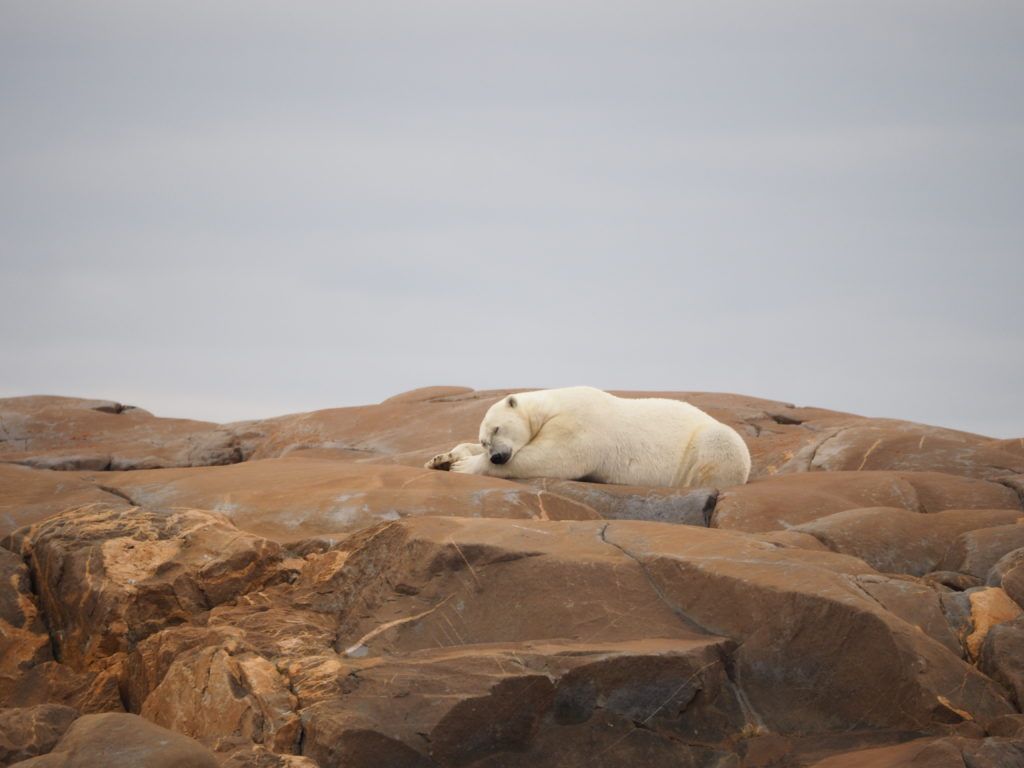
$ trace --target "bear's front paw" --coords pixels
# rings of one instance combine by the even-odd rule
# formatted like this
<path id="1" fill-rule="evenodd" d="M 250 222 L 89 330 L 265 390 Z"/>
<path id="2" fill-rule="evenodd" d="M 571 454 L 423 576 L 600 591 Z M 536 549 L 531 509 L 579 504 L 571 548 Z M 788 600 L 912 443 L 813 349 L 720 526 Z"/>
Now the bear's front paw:
<path id="1" fill-rule="evenodd" d="M 450 471 L 457 473 L 479 475 L 484 473 L 487 457 L 485 453 L 478 455 L 474 455 L 457 459 L 450 467 Z"/>
<path id="2" fill-rule="evenodd" d="M 439 454 L 430 459 L 424 466 L 425 468 L 446 471 L 451 470 L 454 459 L 451 452 L 447 452 L 445 453 Z"/>

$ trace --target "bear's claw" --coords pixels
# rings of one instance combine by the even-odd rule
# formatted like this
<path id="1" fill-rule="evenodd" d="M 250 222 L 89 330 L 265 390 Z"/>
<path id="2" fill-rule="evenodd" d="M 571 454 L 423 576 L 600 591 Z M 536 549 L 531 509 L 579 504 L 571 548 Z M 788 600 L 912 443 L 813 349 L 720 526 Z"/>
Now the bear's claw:
<path id="1" fill-rule="evenodd" d="M 424 466 L 426 469 L 435 469 L 445 471 L 449 471 L 453 463 L 453 458 L 450 452 L 447 453 L 439 454 L 430 459 Z"/>

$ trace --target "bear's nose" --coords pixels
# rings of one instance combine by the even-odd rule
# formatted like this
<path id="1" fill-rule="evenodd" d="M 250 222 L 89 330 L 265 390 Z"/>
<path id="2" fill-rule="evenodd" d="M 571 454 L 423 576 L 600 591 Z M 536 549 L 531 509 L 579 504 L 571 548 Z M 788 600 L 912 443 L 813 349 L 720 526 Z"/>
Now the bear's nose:
<path id="1" fill-rule="evenodd" d="M 509 459 L 511 455 L 509 452 L 497 452 L 491 454 L 490 461 L 494 464 L 501 465 L 506 463 Z"/>

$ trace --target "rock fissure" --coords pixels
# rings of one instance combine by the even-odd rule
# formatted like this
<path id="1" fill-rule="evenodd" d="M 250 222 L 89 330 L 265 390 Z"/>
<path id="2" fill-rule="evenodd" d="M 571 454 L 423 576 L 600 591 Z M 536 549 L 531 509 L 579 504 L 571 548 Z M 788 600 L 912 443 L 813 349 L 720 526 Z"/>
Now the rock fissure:
<path id="1" fill-rule="evenodd" d="M 650 572 L 647 566 L 640 558 L 623 547 L 607 538 L 607 532 L 611 524 L 606 524 L 599 530 L 599 537 L 601 541 L 613 547 L 637 564 L 645 578 L 657 597 L 687 628 L 703 634 L 712 635 L 720 634 L 705 627 L 671 601 L 667 597 L 659 584 Z"/>

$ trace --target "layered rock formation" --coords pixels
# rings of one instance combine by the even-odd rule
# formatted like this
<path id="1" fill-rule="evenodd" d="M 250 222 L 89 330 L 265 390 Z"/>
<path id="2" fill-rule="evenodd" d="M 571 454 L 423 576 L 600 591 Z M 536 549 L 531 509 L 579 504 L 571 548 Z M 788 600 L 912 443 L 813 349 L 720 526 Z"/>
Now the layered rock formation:
<path id="1" fill-rule="evenodd" d="M 424 459 L 474 435 L 484 411 L 507 392 L 432 387 L 368 405 L 226 425 L 163 418 L 115 402 L 39 397 L 0 400 L 0 736 L 0 766 L 177 765 L 252 767 L 469 766 L 1003 766 L 1024 765 L 1024 440 L 998 440 L 944 429 L 731 395 L 658 392 L 690 401 L 741 431 L 755 459 L 753 481 L 737 488 L 652 489 L 541 479 L 517 482 L 423 470 Z"/>

